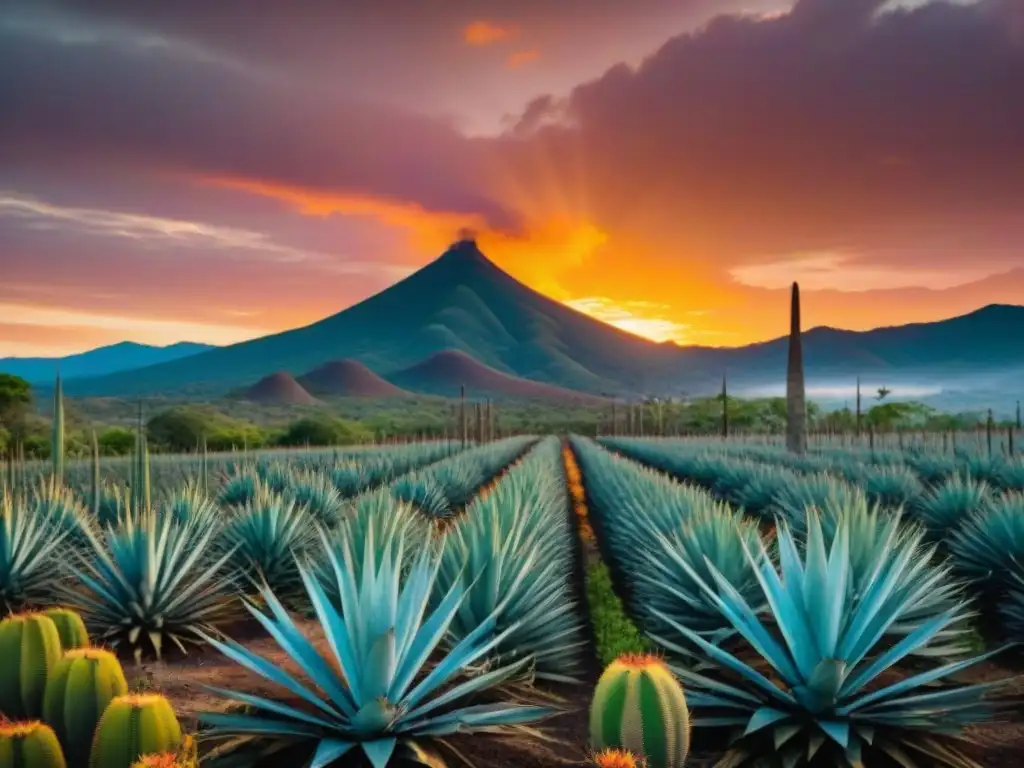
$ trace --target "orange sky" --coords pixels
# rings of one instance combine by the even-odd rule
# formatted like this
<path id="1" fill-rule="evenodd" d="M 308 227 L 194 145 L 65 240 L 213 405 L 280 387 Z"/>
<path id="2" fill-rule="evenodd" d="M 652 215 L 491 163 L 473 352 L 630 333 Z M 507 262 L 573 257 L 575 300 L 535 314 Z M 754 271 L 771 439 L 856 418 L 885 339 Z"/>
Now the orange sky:
<path id="1" fill-rule="evenodd" d="M 15 118 L 0 126 L 0 356 L 63 354 L 126 339 L 162 344 L 188 339 L 223 344 L 315 321 L 386 287 L 436 257 L 463 227 L 475 230 L 484 253 L 523 282 L 581 311 L 657 341 L 732 346 L 771 338 L 786 332 L 788 285 L 798 279 L 803 287 L 805 324 L 861 329 L 954 316 L 989 303 L 1020 303 L 1024 292 L 1024 151 L 1024 109 L 1015 88 L 1024 80 L 1024 10 L 1011 0 L 984 0 L 964 5 L 840 0 L 637 0 L 629 12 L 612 0 L 484 2 L 417 10 L 396 30 L 386 2 L 357 9 L 309 4 L 308 14 L 226 0 L 213 12 L 196 0 L 158 11 L 120 0 L 104 0 L 86 15 L 57 0 L 47 14 L 21 0 L 0 10 L 0 68 L 20 75 L 0 83 L 0 107 Z"/>

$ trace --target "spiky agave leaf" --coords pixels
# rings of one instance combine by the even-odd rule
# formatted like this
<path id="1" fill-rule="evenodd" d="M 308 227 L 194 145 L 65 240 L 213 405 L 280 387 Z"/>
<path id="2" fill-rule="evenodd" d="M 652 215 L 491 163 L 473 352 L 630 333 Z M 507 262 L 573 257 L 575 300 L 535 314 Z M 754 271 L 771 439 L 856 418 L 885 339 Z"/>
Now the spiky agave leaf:
<path id="1" fill-rule="evenodd" d="M 56 483 L 51 479 L 42 479 L 34 486 L 32 491 L 21 503 L 29 507 L 31 514 L 52 522 L 57 529 L 66 532 L 68 544 L 77 546 L 85 542 L 84 529 L 91 524 L 87 510 L 74 492 L 62 484 Z"/>
<path id="2" fill-rule="evenodd" d="M 283 493 L 295 482 L 295 472 L 292 467 L 278 461 L 269 462 L 261 461 L 256 465 L 256 472 L 263 484 L 271 490 L 277 493 Z"/>
<path id="3" fill-rule="evenodd" d="M 949 547 L 959 571 L 993 595 L 1000 593 L 1008 584 L 1008 575 L 1017 564 L 1024 563 L 1024 494 L 1006 494 L 987 507 L 969 516 L 952 534 L 949 540 Z"/>
<path id="4" fill-rule="evenodd" d="M 210 498 L 199 480 L 190 480 L 179 490 L 173 493 L 160 509 L 162 514 L 169 515 L 180 523 L 193 522 L 203 525 L 216 526 L 220 524 L 222 520 L 221 511 L 217 504 Z"/>
<path id="5" fill-rule="evenodd" d="M 6 489 L 0 497 L 0 616 L 29 603 L 40 603 L 52 600 L 59 586 L 59 555 L 70 530 L 51 517 L 37 515 L 32 507 L 13 497 Z"/>
<path id="6" fill-rule="evenodd" d="M 317 521 L 306 507 L 264 488 L 257 497 L 232 513 L 219 537 L 219 547 L 231 553 L 227 562 L 228 572 L 235 572 L 255 586 L 265 583 L 280 595 L 290 595 L 301 588 L 295 555 L 305 554 L 316 541 Z"/>
<path id="7" fill-rule="evenodd" d="M 688 638 L 717 669 L 701 675 L 679 665 L 673 670 L 688 687 L 687 700 L 696 715 L 693 726 L 727 726 L 742 734 L 721 763 L 734 766 L 757 764 L 798 765 L 816 760 L 828 765 L 861 765 L 882 754 L 897 758 L 902 765 L 914 765 L 913 753 L 945 766 L 975 766 L 952 742 L 971 725 L 996 719 L 1003 705 L 990 696 L 1008 680 L 975 685 L 951 684 L 951 676 L 994 655 L 998 651 L 943 664 L 898 680 L 882 682 L 882 676 L 963 616 L 966 606 L 957 606 L 924 622 L 893 646 L 881 650 L 877 644 L 899 617 L 908 613 L 914 594 L 896 594 L 900 574 L 912 565 L 913 550 L 894 551 L 887 540 L 876 549 L 877 576 L 859 594 L 849 588 L 851 574 L 850 545 L 853 529 L 841 520 L 831 546 L 827 546 L 816 511 L 807 511 L 807 551 L 802 555 L 789 525 L 780 525 L 778 567 L 765 553 L 751 554 L 777 633 L 771 631 L 742 596 L 729 589 L 721 575 L 712 570 L 714 586 L 702 581 L 702 588 L 755 653 L 771 668 L 774 680 L 666 616 L 676 631 Z M 656 638 L 664 647 L 681 654 L 686 650 L 663 638 Z"/>
<path id="8" fill-rule="evenodd" d="M 761 598 L 756 572 L 746 552 L 755 550 L 760 541 L 757 524 L 726 505 L 710 503 L 694 512 L 669 533 L 652 532 L 646 552 L 650 566 L 637 572 L 636 598 L 644 612 L 650 614 L 644 625 L 670 631 L 657 617 L 664 614 L 716 642 L 721 642 L 733 634 L 732 626 L 706 597 L 698 584 L 688 575 L 692 571 L 698 573 L 706 581 L 710 581 L 711 568 L 722 575 L 731 588 L 756 605 Z M 689 568 L 682 568 L 680 561 L 687 563 Z"/>
<path id="9" fill-rule="evenodd" d="M 444 654 L 429 671 L 424 667 L 447 631 L 466 593 L 457 583 L 433 611 L 427 609 L 438 567 L 438 555 L 424 548 L 403 577 L 405 538 L 399 537 L 378 548 L 370 536 L 365 543 L 361 567 L 345 545 L 343 560 L 331 555 L 332 568 L 342 603 L 340 611 L 332 605 L 317 577 L 304 565 L 299 570 L 325 636 L 330 658 L 323 656 L 299 629 L 270 589 L 261 593 L 271 615 L 249 608 L 302 674 L 297 677 L 233 641 L 222 642 L 208 636 L 207 640 L 236 663 L 281 688 L 286 700 L 213 687 L 212 692 L 249 706 L 249 714 L 202 713 L 210 738 L 253 737 L 274 742 L 304 742 L 310 746 L 312 768 L 322 768 L 361 752 L 374 768 L 384 768 L 402 744 L 476 730 L 492 730 L 536 721 L 552 712 L 547 708 L 497 703 L 472 705 L 465 701 L 516 676 L 529 659 L 458 682 L 459 675 L 486 656 L 505 638 L 495 633 L 496 617 L 488 617 L 476 630 Z"/>
<path id="10" fill-rule="evenodd" d="M 893 509 L 912 509 L 916 507 L 924 493 L 924 488 L 915 474 L 904 467 L 882 467 L 866 472 L 863 478 L 859 480 L 869 500 L 882 507 Z"/>
<path id="11" fill-rule="evenodd" d="M 78 554 L 73 571 L 82 587 L 67 591 L 66 603 L 78 609 L 96 637 L 113 646 L 130 645 L 137 661 L 149 650 L 160 657 L 168 639 L 184 653 L 186 642 L 195 641 L 200 631 L 210 632 L 234 616 L 234 578 L 222 572 L 231 551 L 214 560 L 209 556 L 215 540 L 216 528 L 192 521 L 180 523 L 170 515 L 151 509 L 127 515 L 116 527 L 109 527 L 102 535 L 89 532 L 89 550 Z"/>
<path id="12" fill-rule="evenodd" d="M 411 475 L 399 479 L 390 486 L 391 492 L 395 499 L 412 505 L 429 519 L 434 520 L 440 520 L 451 518 L 455 513 L 453 507 L 442 486 L 429 475 Z"/>
<path id="13" fill-rule="evenodd" d="M 218 500 L 222 506 L 243 506 L 256 498 L 265 485 L 257 472 L 248 468 L 241 468 L 229 473 L 223 483 Z"/>
<path id="14" fill-rule="evenodd" d="M 342 513 L 343 501 L 331 478 L 326 473 L 317 471 L 306 471 L 295 475 L 294 479 L 283 495 L 299 506 L 305 507 L 316 521 L 321 525 L 332 526 L 338 522 Z"/>
<path id="15" fill-rule="evenodd" d="M 927 529 L 929 537 L 935 539 L 944 538 L 972 515 L 983 512 L 994 502 L 994 496 L 989 485 L 983 481 L 979 482 L 967 477 L 953 475 L 932 489 L 924 495 L 914 515 Z"/>
<path id="16" fill-rule="evenodd" d="M 500 663 L 533 658 L 533 674 L 538 678 L 574 683 L 581 670 L 581 649 L 585 643 L 577 609 L 569 589 L 569 549 L 556 533 L 557 526 L 568 518 L 565 491 L 554 482 L 552 475 L 527 470 L 506 476 L 490 495 L 472 503 L 458 523 L 446 533 L 434 598 L 439 603 L 455 584 L 461 584 L 467 593 L 449 629 L 450 636 L 455 642 L 472 634 L 489 616 L 496 616 L 495 634 L 503 634 L 506 628 L 513 628 L 493 650 L 490 660 Z"/>
<path id="17" fill-rule="evenodd" d="M 1017 638 L 1024 636 L 1024 563 L 1017 563 L 1010 571 L 1008 577 L 1008 586 L 1005 597 L 1000 607 L 1000 613 L 1004 622 L 1007 636 Z"/>
<path id="18" fill-rule="evenodd" d="M 346 551 L 350 552 L 360 568 L 367 542 L 372 542 L 379 551 L 392 539 L 398 537 L 412 541 L 420 541 L 424 547 L 434 547 L 434 541 L 429 523 L 412 505 L 394 500 L 387 487 L 361 495 L 348 504 L 341 523 L 326 537 L 321 537 L 321 544 L 313 561 L 312 569 L 335 605 L 340 605 L 340 595 L 334 591 L 335 580 L 333 576 L 332 558 L 342 560 Z M 405 550 L 403 567 L 407 567 L 413 554 L 411 550 Z"/>
<path id="19" fill-rule="evenodd" d="M 824 510 L 832 508 L 841 509 L 863 497 L 864 492 L 842 479 L 826 473 L 821 473 L 797 479 L 782 490 L 776 498 L 776 503 L 783 516 L 795 532 L 802 533 L 805 527 L 806 510 L 813 508 Z"/>

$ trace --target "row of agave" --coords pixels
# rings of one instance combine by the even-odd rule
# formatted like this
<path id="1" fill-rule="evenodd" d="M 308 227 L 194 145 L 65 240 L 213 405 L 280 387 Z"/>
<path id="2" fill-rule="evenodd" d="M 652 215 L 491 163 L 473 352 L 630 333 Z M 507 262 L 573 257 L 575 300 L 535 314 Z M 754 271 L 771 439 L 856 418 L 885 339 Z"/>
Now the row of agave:
<path id="1" fill-rule="evenodd" d="M 195 768 L 198 764 L 194 739 L 184 734 L 169 702 L 159 695 L 130 695 L 126 677 L 117 657 L 105 649 L 93 647 L 81 617 L 72 611 L 58 607 L 45 612 L 18 614 L 0 620 L 0 748 L 0 765 L 28 768 L 74 768 L 87 765 L 108 768 Z"/>
<path id="2" fill-rule="evenodd" d="M 196 483 L 149 507 L 134 508 L 127 496 L 116 518 L 98 523 L 69 490 L 45 484 L 30 497 L 0 497 L 0 601 L 9 608 L 48 602 L 58 595 L 80 609 L 105 643 L 130 645 L 139 657 L 149 652 L 159 656 L 169 642 L 182 650 L 197 628 L 207 632 L 236 619 L 238 592 L 253 593 L 264 581 L 285 595 L 302 592 L 295 554 L 324 562 L 317 531 L 320 526 L 331 535 L 342 522 L 366 526 L 369 514 L 376 507 L 407 509 L 393 498 L 387 486 L 343 504 L 337 493 L 313 494 L 320 505 L 288 489 L 279 494 L 258 480 L 256 495 L 241 506 L 224 506 L 208 498 Z M 446 461 L 484 465 L 496 473 L 508 458 L 510 445 L 495 443 L 470 450 Z M 411 524 L 426 522 L 426 518 L 412 509 L 403 515 Z"/>
<path id="3" fill-rule="evenodd" d="M 955 475 L 928 490 L 912 494 L 906 492 L 909 474 L 895 470 L 879 470 L 862 486 L 828 474 L 803 475 L 781 468 L 708 452 L 690 455 L 662 442 L 631 441 L 627 444 L 614 443 L 623 453 L 707 489 L 713 495 L 766 522 L 781 517 L 800 535 L 805 529 L 805 510 L 814 507 L 828 514 L 853 506 L 864 509 L 864 502 L 875 508 L 873 515 L 890 525 L 895 520 L 919 524 L 924 537 L 938 546 L 942 555 L 947 555 L 956 575 L 970 587 L 982 606 L 997 606 L 998 615 L 989 617 L 1002 623 L 1006 636 L 1017 637 L 1024 626 L 1024 494 L 998 491 L 985 482 Z"/>
<path id="4" fill-rule="evenodd" d="M 1008 457 L 997 454 L 990 455 L 959 451 L 949 454 L 912 450 L 901 452 L 875 452 L 853 449 L 822 449 L 806 454 L 794 454 L 772 446 L 725 444 L 721 442 L 616 438 L 604 438 L 601 443 L 622 452 L 638 451 L 660 461 L 686 461 L 710 451 L 717 455 L 785 468 L 801 474 L 829 473 L 859 485 L 880 484 L 884 486 L 898 479 L 901 487 L 899 491 L 909 501 L 935 487 L 955 478 L 983 481 L 996 491 L 1024 491 L 1024 457 Z"/>
<path id="5" fill-rule="evenodd" d="M 730 734 L 728 753 L 718 765 L 813 764 L 857 766 L 890 759 L 901 765 L 975 766 L 956 742 L 968 726 L 1000 719 L 1014 703 L 998 694 L 1008 680 L 971 685 L 954 682 L 955 675 L 1003 650 L 971 656 L 965 639 L 973 608 L 951 570 L 920 527 L 902 522 L 900 514 L 870 506 L 864 495 L 805 510 L 800 531 L 782 517 L 773 538 L 766 539 L 732 507 L 691 486 L 680 485 L 629 460 L 610 454 L 589 440 L 574 438 L 591 509 L 605 544 L 605 556 L 628 583 L 627 605 L 671 661 L 673 671 L 687 686 L 694 727 L 725 728 Z"/>

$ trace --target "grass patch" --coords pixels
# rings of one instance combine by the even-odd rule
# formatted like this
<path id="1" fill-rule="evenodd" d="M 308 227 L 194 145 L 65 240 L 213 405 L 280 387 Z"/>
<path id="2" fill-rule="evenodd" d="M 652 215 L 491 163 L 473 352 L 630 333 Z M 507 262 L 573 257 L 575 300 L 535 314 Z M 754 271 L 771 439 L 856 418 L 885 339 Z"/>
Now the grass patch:
<path id="1" fill-rule="evenodd" d="M 606 667 L 620 655 L 630 653 L 643 653 L 652 650 L 652 643 L 642 634 L 625 612 L 621 602 L 613 589 L 610 573 L 604 563 L 598 562 L 591 565 L 586 571 L 586 593 L 593 630 L 598 660 L 602 667 Z"/>

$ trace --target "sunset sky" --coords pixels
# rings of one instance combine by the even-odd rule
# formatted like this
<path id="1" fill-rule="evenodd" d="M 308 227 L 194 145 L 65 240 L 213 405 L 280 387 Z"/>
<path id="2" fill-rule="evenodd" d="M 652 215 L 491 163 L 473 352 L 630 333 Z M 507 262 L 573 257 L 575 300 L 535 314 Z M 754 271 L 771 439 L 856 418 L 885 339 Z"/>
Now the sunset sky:
<path id="1" fill-rule="evenodd" d="M 508 272 L 555 299 L 642 335 L 688 343 L 732 346 L 781 335 L 787 327 L 787 287 L 795 278 L 803 288 L 805 324 L 865 328 L 949 317 L 989 303 L 1024 304 L 1024 1 L 890 2 L 883 0 L 539 0 L 3 0 L 0 4 L 0 356 L 64 354 L 126 339 L 161 344 L 184 340 L 228 343 L 312 322 L 385 288 L 438 256 L 463 227 L 473 228 L 483 251 Z"/>

